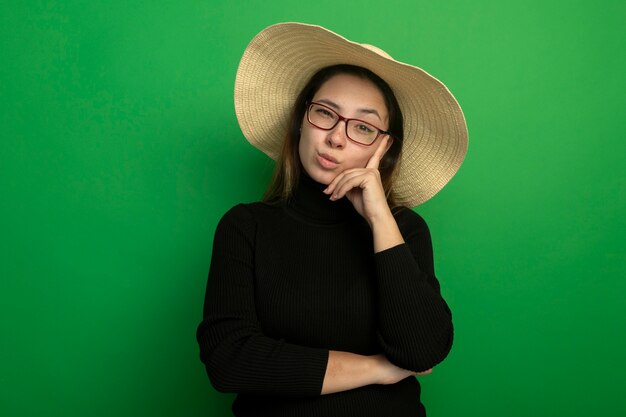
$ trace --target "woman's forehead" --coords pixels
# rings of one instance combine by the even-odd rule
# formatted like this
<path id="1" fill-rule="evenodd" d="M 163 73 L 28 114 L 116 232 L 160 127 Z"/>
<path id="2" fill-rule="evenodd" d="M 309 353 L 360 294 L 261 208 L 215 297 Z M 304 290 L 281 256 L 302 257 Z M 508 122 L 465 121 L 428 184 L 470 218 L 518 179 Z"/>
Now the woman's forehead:
<path id="1" fill-rule="evenodd" d="M 346 112 L 366 114 L 373 114 L 382 120 L 387 118 L 388 112 L 383 94 L 380 90 L 373 82 L 368 79 L 350 74 L 338 74 L 333 76 L 323 83 L 313 97 L 314 101 L 321 102 L 340 112 Z"/>

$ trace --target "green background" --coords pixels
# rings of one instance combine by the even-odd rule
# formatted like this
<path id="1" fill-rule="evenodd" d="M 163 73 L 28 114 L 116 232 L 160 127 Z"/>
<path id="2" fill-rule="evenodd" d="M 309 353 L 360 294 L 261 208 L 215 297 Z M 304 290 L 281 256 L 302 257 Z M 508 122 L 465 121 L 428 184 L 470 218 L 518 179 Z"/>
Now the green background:
<path id="1" fill-rule="evenodd" d="M 470 146 L 466 161 L 450 184 L 432 200 L 417 209 L 431 225 L 438 275 L 454 316 L 457 337 L 450 357 L 422 380 L 424 401 L 430 416 L 625 416 L 626 363 L 624 214 L 625 96 L 625 36 L 626 4 L 622 1 L 327 1 L 105 1 L 3 1 L 0 20 L 1 67 L 0 214 L 0 416 L 227 416 L 233 396 L 214 392 L 199 360 L 194 331 L 200 320 L 214 228 L 221 215 L 237 202 L 258 200 L 271 174 L 272 162 L 246 143 L 235 120 L 232 96 L 236 67 L 247 42 L 264 27 L 283 20 L 321 24 L 353 40 L 378 45 L 397 59 L 419 65 L 446 83 L 462 105 L 469 125 Z"/>

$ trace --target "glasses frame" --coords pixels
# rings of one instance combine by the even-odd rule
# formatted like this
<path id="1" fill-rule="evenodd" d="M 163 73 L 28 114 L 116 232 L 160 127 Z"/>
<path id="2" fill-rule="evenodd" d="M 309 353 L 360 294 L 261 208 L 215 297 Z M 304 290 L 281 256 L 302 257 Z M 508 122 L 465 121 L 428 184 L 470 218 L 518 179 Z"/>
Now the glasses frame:
<path id="1" fill-rule="evenodd" d="M 372 146 L 378 139 L 382 135 L 390 135 L 389 131 L 386 131 L 381 129 L 369 122 L 360 119 L 352 118 L 347 118 L 341 115 L 336 111 L 330 107 L 321 103 L 315 102 L 309 102 L 307 105 L 306 116 L 307 114 L 307 121 L 313 126 L 317 128 L 325 131 L 329 131 L 335 128 L 340 121 L 344 121 L 346 137 L 353 142 L 365 146 Z M 357 141 L 349 136 L 348 129 L 348 123 L 353 120 L 364 123 L 371 126 L 377 130 L 377 134 L 373 141 L 369 144 Z M 317 125 L 311 121 L 310 116 L 310 112 L 313 105 L 321 106 L 337 116 L 336 122 L 329 128 L 324 128 Z"/>

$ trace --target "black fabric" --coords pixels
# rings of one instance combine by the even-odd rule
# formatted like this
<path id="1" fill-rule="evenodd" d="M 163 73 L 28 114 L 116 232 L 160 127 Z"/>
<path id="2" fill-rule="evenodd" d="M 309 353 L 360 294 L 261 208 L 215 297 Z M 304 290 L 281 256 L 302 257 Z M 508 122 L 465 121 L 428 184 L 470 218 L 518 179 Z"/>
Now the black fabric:
<path id="1" fill-rule="evenodd" d="M 330 349 L 368 355 L 383 353 L 398 366 L 416 371 L 432 368 L 446 357 L 452 345 L 453 329 L 450 310 L 440 294 L 438 282 L 434 275 L 431 240 L 427 225 L 419 215 L 404 207 L 393 211 L 406 243 L 374 254 L 371 230 L 346 198 L 332 203 L 322 191 L 325 187 L 304 176 L 291 201 L 278 204 L 256 203 L 236 205 L 223 216 L 216 230 L 204 308 L 204 317 L 197 330 L 200 355 L 212 384 L 217 391 L 238 393 L 233 406 L 235 416 L 425 416 L 420 399 L 420 387 L 416 378 L 411 377 L 393 385 L 372 385 L 331 395 L 320 395 Z"/>

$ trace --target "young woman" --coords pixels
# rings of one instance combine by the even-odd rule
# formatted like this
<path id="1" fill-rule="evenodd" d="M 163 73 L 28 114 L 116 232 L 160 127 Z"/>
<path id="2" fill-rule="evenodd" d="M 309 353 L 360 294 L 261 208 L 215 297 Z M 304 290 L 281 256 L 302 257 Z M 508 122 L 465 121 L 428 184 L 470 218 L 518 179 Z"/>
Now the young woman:
<path id="1" fill-rule="evenodd" d="M 202 321 L 196 332 L 202 358 L 213 386 L 219 391 L 239 393 L 232 407 L 235 416 L 425 416 L 417 376 L 426 375 L 449 354 L 453 338 L 452 317 L 434 274 L 431 240 L 425 221 L 409 209 L 434 195 L 455 174 L 467 149 L 467 132 L 461 109 L 443 84 L 416 67 L 399 63 L 377 48 L 353 43 L 321 27 L 294 23 L 273 25 L 258 34 L 245 51 L 236 77 L 235 100 L 238 121 L 247 140 L 277 160 L 276 171 L 263 202 L 237 205 L 225 214 L 216 230 Z"/>

